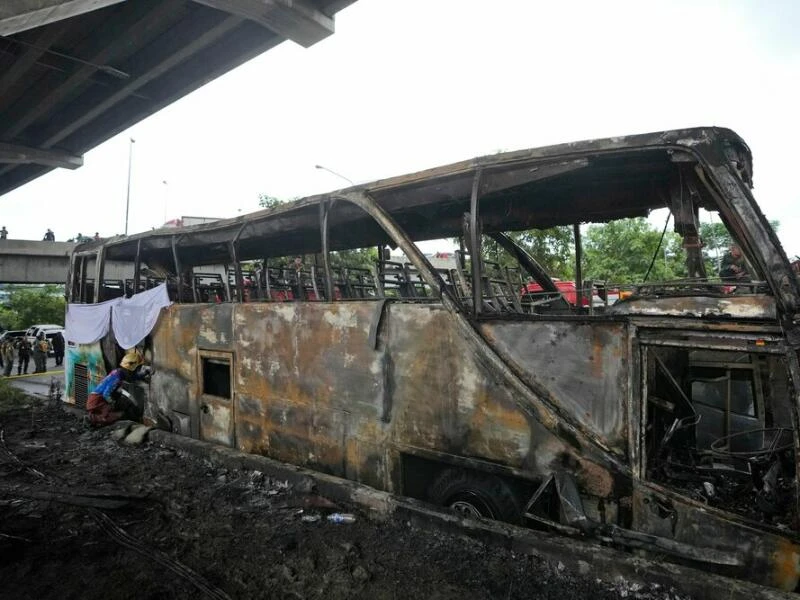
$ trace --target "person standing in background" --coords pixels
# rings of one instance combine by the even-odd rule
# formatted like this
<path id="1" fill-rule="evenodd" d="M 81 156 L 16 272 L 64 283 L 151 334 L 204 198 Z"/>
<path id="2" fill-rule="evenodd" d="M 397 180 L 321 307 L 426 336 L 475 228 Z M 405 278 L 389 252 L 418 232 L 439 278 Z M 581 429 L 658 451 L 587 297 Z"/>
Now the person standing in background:
<path id="1" fill-rule="evenodd" d="M 30 344 L 25 336 L 21 336 L 17 342 L 18 364 L 17 375 L 27 374 L 31 352 L 31 348 Z"/>
<path id="2" fill-rule="evenodd" d="M 46 339 L 44 332 L 42 330 L 35 341 L 33 351 L 33 356 L 35 367 L 34 373 L 41 373 L 46 371 L 46 361 L 49 344 Z"/>
<path id="3" fill-rule="evenodd" d="M 56 366 L 62 365 L 65 351 L 65 341 L 62 332 L 58 331 L 53 337 L 51 341 L 53 350 L 55 357 L 55 362 Z"/>
<path id="4" fill-rule="evenodd" d="M 4 366 L 3 374 L 5 377 L 9 377 L 12 371 L 14 360 L 14 349 L 11 342 L 7 340 L 8 341 L 4 341 L 0 347 L 0 352 L 3 356 Z"/>

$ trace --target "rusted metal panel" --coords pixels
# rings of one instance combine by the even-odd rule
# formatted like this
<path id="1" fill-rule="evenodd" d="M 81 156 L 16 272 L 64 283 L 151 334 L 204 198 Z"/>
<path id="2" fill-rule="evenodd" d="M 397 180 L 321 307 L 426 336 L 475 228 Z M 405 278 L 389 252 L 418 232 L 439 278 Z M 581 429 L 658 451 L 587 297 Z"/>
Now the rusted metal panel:
<path id="1" fill-rule="evenodd" d="M 370 302 L 337 303 L 301 303 L 249 304 L 235 305 L 235 345 L 243 354 L 236 387 L 240 392 L 254 397 L 275 398 L 294 403 L 317 404 L 341 409 L 347 408 L 375 416 L 380 414 L 382 403 L 381 373 L 382 369 L 381 354 L 371 347 L 368 339 L 374 304 Z"/>
<path id="2" fill-rule="evenodd" d="M 169 423 L 180 421 L 181 415 L 188 415 L 193 436 L 199 435 L 200 412 L 200 381 L 198 353 L 200 349 L 232 352 L 232 315 L 233 305 L 223 305 L 174 305 L 163 311 L 156 327 L 151 335 L 153 354 L 152 364 L 154 368 L 151 382 L 149 399 L 144 415 L 154 423 L 166 418 Z"/>
<path id="3" fill-rule="evenodd" d="M 335 474 L 353 473 L 360 480 L 379 482 L 386 487 L 387 474 L 384 452 L 377 450 L 385 444 L 388 428 L 381 420 L 385 402 L 384 373 L 384 350 L 375 349 L 368 339 L 376 305 L 371 302 L 354 302 L 343 304 L 299 303 L 236 305 L 234 317 L 234 343 L 240 354 L 235 379 L 238 398 L 236 426 L 237 447 L 245 451 L 262 453 L 298 464 L 308 465 Z"/>
<path id="4" fill-rule="evenodd" d="M 235 390 L 231 383 L 233 371 L 236 365 L 233 352 L 208 351 L 200 349 L 197 358 L 197 372 L 198 376 L 196 381 L 200 423 L 200 438 L 227 446 L 234 446 L 235 398 Z"/>
<path id="5" fill-rule="evenodd" d="M 203 396 L 201 400 L 200 411 L 200 439 L 227 446 L 233 446 L 233 436 L 232 436 L 234 417 L 233 403 L 231 398 L 226 400 L 215 397 Z"/>
<path id="6" fill-rule="evenodd" d="M 709 297 L 700 296 L 641 298 L 622 301 L 608 308 L 607 313 L 617 315 L 644 315 L 673 317 L 720 318 L 732 318 L 765 320 L 774 322 L 777 317 L 776 307 L 774 298 L 764 295 L 747 296 Z"/>
<path id="7" fill-rule="evenodd" d="M 202 424 L 198 347 L 222 346 L 234 352 L 233 405 L 209 405 L 212 420 L 224 423 L 233 411 L 236 443 L 240 449 L 355 477 L 383 488 L 390 487 L 387 442 L 409 447 L 428 448 L 505 464 L 535 478 L 566 462 L 574 466 L 588 493 L 606 497 L 614 493 L 612 475 L 520 408 L 502 374 L 491 371 L 455 327 L 456 317 L 438 305 L 388 305 L 377 350 L 368 337 L 376 315 L 374 302 L 335 303 L 235 304 L 232 322 L 229 307 L 175 305 L 168 310 L 153 337 L 155 372 L 151 388 L 152 411 L 186 413 Z M 203 434 L 226 444 L 223 424 L 218 431 L 202 428 Z"/>
<path id="8" fill-rule="evenodd" d="M 477 353 L 471 343 L 460 334 L 456 316 L 438 307 L 407 305 L 391 306 L 388 337 L 393 359 L 393 381 L 396 421 L 393 436 L 394 443 L 499 463 L 519 470 L 524 478 L 536 479 L 569 465 L 585 492 L 592 496 L 607 497 L 619 492 L 608 468 L 595 461 L 595 451 L 584 447 L 581 451 L 582 441 L 572 436 L 567 428 L 561 428 L 558 419 L 545 423 L 520 408 L 520 401 L 505 374 L 497 372 Z M 526 400 L 534 411 L 543 408 L 538 400 Z"/>
<path id="9" fill-rule="evenodd" d="M 749 579 L 788 591 L 794 591 L 800 581 L 800 545 L 787 540 L 777 529 L 774 533 L 763 531 L 756 534 L 748 523 L 732 520 L 729 514 L 690 500 L 684 497 L 641 482 L 634 487 L 633 502 L 634 529 L 639 531 L 693 546 L 699 550 L 720 551 L 737 558 L 737 565 L 716 569 L 726 574 Z"/>
<path id="10" fill-rule="evenodd" d="M 388 343 L 392 358 L 392 375 L 396 423 L 394 437 L 396 442 L 424 448 L 438 448 L 450 453 L 501 461 L 519 468 L 530 459 L 531 429 L 528 417 L 520 411 L 498 379 L 476 364 L 475 358 L 470 348 L 454 329 L 452 315 L 440 307 L 407 305 L 394 305 L 390 307 Z"/>
<path id="11" fill-rule="evenodd" d="M 564 418 L 573 419 L 582 427 L 596 436 L 601 437 L 606 445 L 622 457 L 627 454 L 627 423 L 625 415 L 626 400 L 628 396 L 628 375 L 629 367 L 627 326 L 622 323 L 603 322 L 583 323 L 551 321 L 547 322 L 485 322 L 480 325 L 482 333 L 503 358 L 519 373 L 523 380 L 534 382 L 550 391 L 551 396 Z"/>
<path id="12" fill-rule="evenodd" d="M 313 468 L 328 473 L 344 477 L 349 457 L 346 448 L 349 420 L 349 413 L 339 410 L 301 404 L 294 405 L 287 402 L 277 401 L 268 404 L 262 419 L 267 427 L 259 433 L 263 441 L 262 452 L 278 459 Z M 237 422 L 247 432 L 251 423 L 242 419 Z M 249 444 L 253 442 L 249 437 L 244 443 Z"/>
<path id="13" fill-rule="evenodd" d="M 153 335 L 154 367 L 149 414 L 153 420 L 158 412 L 168 417 L 174 411 L 190 414 L 200 425 L 199 435 L 228 444 L 226 423 L 235 421 L 235 437 L 240 448 L 319 468 L 344 475 L 349 447 L 357 457 L 377 466 L 370 474 L 357 465 L 352 470 L 370 481 L 386 479 L 385 459 L 376 460 L 375 452 L 365 453 L 365 448 L 377 448 L 384 433 L 375 424 L 383 408 L 382 380 L 383 356 L 369 344 L 368 336 L 375 304 L 367 302 L 335 306 L 308 303 L 220 305 L 203 306 L 174 305 L 166 312 Z M 209 350 L 233 352 L 232 402 L 221 402 L 202 395 L 201 355 L 217 355 Z M 365 437 L 362 444 L 351 444 L 348 433 L 351 421 L 358 430 L 361 422 Z M 201 413 L 201 406 L 207 406 L 208 413 Z"/>

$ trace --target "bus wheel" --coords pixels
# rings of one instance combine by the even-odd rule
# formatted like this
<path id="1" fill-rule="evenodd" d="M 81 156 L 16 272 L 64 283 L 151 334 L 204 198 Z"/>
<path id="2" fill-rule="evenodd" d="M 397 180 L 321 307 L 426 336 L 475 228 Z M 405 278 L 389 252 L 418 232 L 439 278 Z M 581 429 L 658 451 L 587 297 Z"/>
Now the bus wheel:
<path id="1" fill-rule="evenodd" d="M 433 503 L 451 508 L 461 516 L 470 518 L 481 517 L 505 521 L 511 523 L 519 523 L 521 511 L 516 498 L 508 484 L 498 477 L 457 469 L 445 469 L 435 480 L 429 489 L 428 497 Z"/>

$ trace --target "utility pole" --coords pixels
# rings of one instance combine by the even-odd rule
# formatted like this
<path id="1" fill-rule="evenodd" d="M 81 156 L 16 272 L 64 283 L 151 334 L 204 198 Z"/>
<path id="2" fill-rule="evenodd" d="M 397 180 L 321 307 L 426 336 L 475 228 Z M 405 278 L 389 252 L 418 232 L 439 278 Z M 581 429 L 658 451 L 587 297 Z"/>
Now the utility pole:
<path id="1" fill-rule="evenodd" d="M 162 180 L 163 187 L 164 193 L 164 218 L 163 223 L 167 223 L 168 213 L 168 209 L 167 211 L 168 203 L 168 184 L 167 180 Z"/>
<path id="2" fill-rule="evenodd" d="M 130 201 L 131 172 L 132 170 L 132 156 L 133 144 L 135 143 L 135 139 L 131 137 L 129 140 L 129 158 L 128 171 L 127 186 L 126 203 L 125 226 L 124 233 L 127 237 L 128 231 L 129 205 Z"/>

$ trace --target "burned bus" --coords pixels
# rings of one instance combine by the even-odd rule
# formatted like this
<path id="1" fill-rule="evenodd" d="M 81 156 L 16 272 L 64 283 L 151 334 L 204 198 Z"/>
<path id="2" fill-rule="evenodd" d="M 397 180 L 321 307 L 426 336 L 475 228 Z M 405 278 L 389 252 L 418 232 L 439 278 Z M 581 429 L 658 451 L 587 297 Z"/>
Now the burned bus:
<path id="1" fill-rule="evenodd" d="M 697 128 L 582 142 L 497 154 L 310 197 L 228 220 L 88 243 L 75 248 L 68 281 L 69 309 L 122 296 L 134 298 L 157 285 L 165 285 L 170 301 L 140 345 L 153 368 L 152 379 L 132 390 L 142 403 L 143 419 L 177 433 L 307 467 L 455 509 L 464 515 L 487 517 L 652 552 L 717 572 L 788 590 L 796 590 L 800 576 L 797 476 L 800 288 L 781 245 L 752 196 L 752 156 L 746 143 L 729 129 Z M 667 213 L 680 242 L 681 277 L 656 282 L 645 274 L 622 289 L 586 270 L 580 225 L 645 217 L 656 211 Z M 571 226 L 577 299 L 567 301 L 550 273 L 515 238 L 515 232 Z M 79 406 L 122 352 L 111 332 L 93 343 L 69 344 L 65 400 Z M 748 278 L 723 281 L 710 267 L 700 232 L 702 219 L 714 217 L 742 250 Z M 418 243 L 436 239 L 458 240 L 457 258 L 449 268 L 433 267 Z M 486 247 L 501 251 L 504 260 L 489 260 Z"/>

